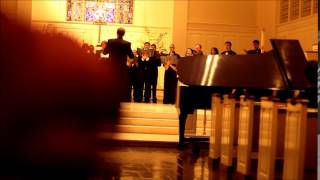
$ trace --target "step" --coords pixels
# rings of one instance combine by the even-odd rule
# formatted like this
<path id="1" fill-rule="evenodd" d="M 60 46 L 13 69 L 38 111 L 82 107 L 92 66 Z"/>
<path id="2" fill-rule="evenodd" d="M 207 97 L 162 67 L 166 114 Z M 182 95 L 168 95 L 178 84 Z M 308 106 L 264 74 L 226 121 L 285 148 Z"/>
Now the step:
<path id="1" fill-rule="evenodd" d="M 169 127 L 178 127 L 179 125 L 179 121 L 176 119 L 164 119 L 146 118 L 136 118 L 126 117 L 122 117 L 119 122 L 119 125 L 126 125 L 143 126 L 152 126 Z"/>
<path id="2" fill-rule="evenodd" d="M 155 134 L 172 135 L 178 135 L 178 127 L 167 127 L 161 126 L 163 127 L 147 126 L 142 126 L 124 125 L 117 125 L 117 131 L 123 133 L 138 133 Z"/>
<path id="3" fill-rule="evenodd" d="M 126 111 L 120 110 L 121 118 L 125 118 L 127 117 L 131 118 L 135 118 L 158 119 L 174 119 L 178 120 L 178 114 L 177 112 L 173 113 L 167 112 L 160 112 L 142 111 Z"/>
<path id="4" fill-rule="evenodd" d="M 158 134 L 140 133 L 126 133 L 118 132 L 113 134 L 112 139 L 116 140 L 129 141 L 139 141 L 156 142 L 178 142 L 178 135 L 168 135 Z M 99 132 L 98 137 L 103 139 L 105 138 L 109 138 L 110 136 L 110 134 L 106 133 L 100 133 Z"/>
<path id="5" fill-rule="evenodd" d="M 167 113 L 177 113 L 177 109 L 176 109 L 175 105 L 169 104 L 165 104 L 147 103 L 135 103 L 132 102 L 128 103 L 121 103 L 120 108 L 121 111 L 125 111 L 142 112 L 147 112 L 162 113 L 166 112 Z"/>

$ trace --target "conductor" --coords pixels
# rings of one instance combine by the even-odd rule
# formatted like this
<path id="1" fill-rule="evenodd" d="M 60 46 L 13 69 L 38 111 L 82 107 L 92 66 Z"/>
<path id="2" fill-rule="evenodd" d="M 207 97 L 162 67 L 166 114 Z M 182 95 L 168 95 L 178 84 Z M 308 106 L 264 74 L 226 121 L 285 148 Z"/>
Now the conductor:
<path id="1" fill-rule="evenodd" d="M 107 44 L 108 44 L 107 48 L 104 50 L 103 54 L 109 54 L 110 63 L 114 65 L 114 67 L 118 68 L 120 74 L 116 74 L 121 80 L 122 78 L 121 87 L 122 90 L 121 95 L 121 101 L 128 102 L 132 101 L 131 100 L 131 89 L 129 83 L 129 68 L 127 64 L 127 57 L 128 57 L 133 60 L 134 56 L 134 55 L 131 48 L 131 43 L 125 40 L 123 40 L 123 36 L 125 35 L 125 29 L 121 27 L 117 29 L 117 38 L 115 39 L 109 39 Z"/>

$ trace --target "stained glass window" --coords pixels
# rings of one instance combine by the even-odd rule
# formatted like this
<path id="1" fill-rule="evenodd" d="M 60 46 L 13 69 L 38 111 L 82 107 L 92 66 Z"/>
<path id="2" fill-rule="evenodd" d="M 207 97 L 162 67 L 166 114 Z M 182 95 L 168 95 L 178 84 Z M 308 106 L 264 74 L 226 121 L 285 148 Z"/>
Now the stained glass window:
<path id="1" fill-rule="evenodd" d="M 128 24 L 132 24 L 133 16 L 133 0 L 67 0 L 67 13 L 66 20 L 69 21 L 97 22 L 116 23 Z"/>

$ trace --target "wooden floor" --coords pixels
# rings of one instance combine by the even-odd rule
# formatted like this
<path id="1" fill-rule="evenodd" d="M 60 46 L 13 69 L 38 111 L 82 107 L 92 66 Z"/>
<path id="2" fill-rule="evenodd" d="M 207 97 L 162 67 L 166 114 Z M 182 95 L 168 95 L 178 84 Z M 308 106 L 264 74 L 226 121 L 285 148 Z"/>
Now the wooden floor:
<path id="1" fill-rule="evenodd" d="M 227 180 L 238 179 L 256 179 L 257 159 L 253 160 L 252 165 L 251 176 L 245 177 L 231 169 L 227 169 L 219 164 L 214 165 L 212 161 L 208 158 L 208 147 L 201 148 L 200 154 L 193 154 L 190 146 L 184 151 L 175 150 L 176 144 L 178 140 L 178 109 L 173 105 L 168 105 L 160 103 L 132 103 L 122 103 L 120 111 L 121 115 L 117 133 L 112 137 L 119 142 L 118 148 L 110 150 L 108 146 L 108 151 L 101 151 L 100 156 L 103 162 L 99 169 L 99 176 L 103 179 L 169 179 L 200 179 L 198 180 L 207 179 Z M 309 180 L 313 180 L 317 179 L 317 173 L 315 170 L 305 171 L 304 179 Z M 276 162 L 276 179 L 281 179 L 282 175 L 282 161 Z M 200 115 L 198 113 L 197 131 L 202 129 L 203 112 L 199 111 Z M 99 133 L 100 138 L 108 137 L 108 133 Z M 209 129 L 211 124 L 209 120 L 207 124 Z M 320 144 L 320 139 L 317 143 Z M 320 160 L 320 155 L 317 159 Z M 320 170 L 320 165 L 317 169 Z"/>
<path id="2" fill-rule="evenodd" d="M 201 149 L 200 153 L 196 155 L 191 152 L 191 147 L 184 151 L 179 151 L 171 147 L 149 147 L 127 146 L 116 148 L 110 151 L 100 153 L 100 157 L 103 159 L 103 163 L 99 169 L 99 174 L 105 179 L 144 180 L 171 180 L 180 179 L 193 180 L 191 179 L 200 180 L 229 180 L 256 179 L 256 171 L 257 165 L 256 161 L 251 162 L 253 166 L 252 168 L 251 175 L 246 177 L 238 173 L 233 169 L 228 169 L 218 164 L 214 164 L 208 157 L 208 149 Z M 311 172 L 305 172 L 305 180 L 315 180 L 317 175 L 315 171 Z M 281 179 L 282 173 L 281 174 L 282 162 L 277 162 L 276 179 Z"/>

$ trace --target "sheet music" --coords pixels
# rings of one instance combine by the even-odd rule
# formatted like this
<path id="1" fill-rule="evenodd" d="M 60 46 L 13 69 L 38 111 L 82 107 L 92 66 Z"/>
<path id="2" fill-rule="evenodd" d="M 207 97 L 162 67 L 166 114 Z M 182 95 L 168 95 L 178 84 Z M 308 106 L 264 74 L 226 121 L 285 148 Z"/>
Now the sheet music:
<path id="1" fill-rule="evenodd" d="M 137 48 L 137 52 L 139 56 L 143 56 L 141 55 L 145 53 L 148 54 L 148 57 L 153 57 L 154 55 L 154 50 L 152 49 L 145 49 Z"/>

